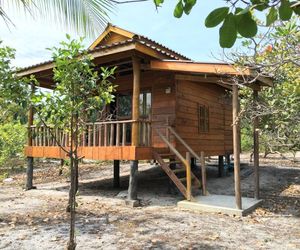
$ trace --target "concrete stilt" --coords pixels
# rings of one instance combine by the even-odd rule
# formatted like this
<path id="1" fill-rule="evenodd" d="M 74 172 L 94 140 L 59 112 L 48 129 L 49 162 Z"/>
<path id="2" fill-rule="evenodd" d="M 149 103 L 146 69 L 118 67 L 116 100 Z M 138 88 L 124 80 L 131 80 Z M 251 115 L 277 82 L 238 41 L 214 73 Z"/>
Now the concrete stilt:
<path id="1" fill-rule="evenodd" d="M 218 176 L 220 177 L 224 177 L 224 160 L 223 155 L 220 155 L 218 158 Z"/>
<path id="2" fill-rule="evenodd" d="M 25 189 L 28 190 L 36 188 L 36 187 L 33 186 L 33 172 L 34 158 L 32 157 L 27 157 L 27 162 L 26 179 L 26 184 Z"/>
<path id="3" fill-rule="evenodd" d="M 114 160 L 114 165 L 113 163 L 114 168 L 114 172 L 113 187 L 115 188 L 119 188 L 120 186 L 120 161 L 118 160 Z"/>
<path id="4" fill-rule="evenodd" d="M 140 205 L 138 198 L 137 200 L 137 195 L 138 177 L 138 160 L 134 160 L 130 162 L 130 176 L 129 181 L 128 196 L 126 202 L 126 204 L 130 206 L 135 207 Z"/>

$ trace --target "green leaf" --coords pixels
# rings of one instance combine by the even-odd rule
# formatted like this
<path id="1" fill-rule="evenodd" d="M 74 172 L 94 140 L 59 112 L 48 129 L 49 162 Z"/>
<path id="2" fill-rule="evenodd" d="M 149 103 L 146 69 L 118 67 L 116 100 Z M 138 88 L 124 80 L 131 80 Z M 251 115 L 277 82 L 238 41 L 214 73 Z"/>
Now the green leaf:
<path id="1" fill-rule="evenodd" d="M 247 14 L 242 15 L 237 25 L 237 29 L 239 34 L 244 37 L 246 38 L 250 38 L 255 36 L 256 35 L 258 30 L 257 27 L 257 23 L 253 20 L 251 15 L 250 12 L 246 13 Z"/>
<path id="2" fill-rule="evenodd" d="M 226 17 L 227 16 L 229 11 L 229 7 L 222 7 L 214 10 L 207 16 L 205 22 L 205 26 L 209 28 L 214 27 L 221 23 Z"/>
<path id="3" fill-rule="evenodd" d="M 236 40 L 237 36 L 237 32 L 235 20 L 234 16 L 231 12 L 230 14 L 228 14 L 224 21 L 224 22 L 219 31 L 219 42 L 221 47 L 224 48 L 231 48 L 234 44 Z"/>
<path id="4" fill-rule="evenodd" d="M 156 6 L 157 7 L 159 7 L 162 3 L 163 5 L 164 0 L 154 0 L 154 2 Z"/>
<path id="5" fill-rule="evenodd" d="M 184 11 L 186 15 L 189 15 L 191 11 L 195 4 L 196 4 L 197 0 L 184 0 L 185 4 L 184 7 Z"/>
<path id="6" fill-rule="evenodd" d="M 236 11 L 235 14 L 238 15 L 242 15 L 248 13 L 250 10 L 250 6 L 247 7 L 243 9 L 244 8 L 237 8 L 241 11 Z"/>
<path id="7" fill-rule="evenodd" d="M 173 13 L 176 18 L 181 18 L 181 15 L 182 17 L 184 7 L 182 1 L 180 0 L 176 6 L 174 10 L 174 13 Z"/>
<path id="8" fill-rule="evenodd" d="M 282 0 L 281 3 L 281 4 L 278 10 L 279 10 L 279 15 L 281 20 L 286 21 L 287 21 L 291 18 L 293 11 L 290 5 L 290 2 L 286 0 Z"/>
<path id="9" fill-rule="evenodd" d="M 300 15 L 300 5 L 298 4 L 299 5 L 294 5 L 298 2 L 291 2 L 291 6 L 295 14 Z"/>
<path id="10" fill-rule="evenodd" d="M 251 0 L 252 5 L 254 5 L 251 7 L 257 10 L 262 11 L 268 8 L 269 7 L 268 2 L 269 4 L 269 0 Z"/>
<path id="11" fill-rule="evenodd" d="M 276 9 L 277 8 L 271 7 L 268 14 L 266 18 L 266 25 L 269 26 L 275 22 L 278 18 L 278 13 Z"/>

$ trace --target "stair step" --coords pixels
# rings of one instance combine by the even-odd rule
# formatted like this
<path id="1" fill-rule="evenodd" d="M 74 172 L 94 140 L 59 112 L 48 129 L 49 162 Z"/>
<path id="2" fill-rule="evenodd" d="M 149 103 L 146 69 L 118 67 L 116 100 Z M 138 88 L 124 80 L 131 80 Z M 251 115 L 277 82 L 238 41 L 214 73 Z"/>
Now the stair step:
<path id="1" fill-rule="evenodd" d="M 167 163 L 172 164 L 180 164 L 182 162 L 180 161 L 170 161 Z"/>
<path id="2" fill-rule="evenodd" d="M 179 173 L 187 171 L 184 169 L 186 168 L 180 168 L 172 170 L 174 174 L 175 173 Z"/>
<path id="3" fill-rule="evenodd" d="M 169 153 L 163 153 L 158 155 L 162 158 L 167 158 L 174 157 L 175 159 L 175 154 Z"/>
<path id="4" fill-rule="evenodd" d="M 182 177 L 184 178 L 180 178 L 178 179 L 182 182 L 186 182 L 186 177 Z M 191 179 L 192 180 L 196 179 L 195 178 L 192 174 Z"/>
<path id="5" fill-rule="evenodd" d="M 178 179 L 182 182 L 186 182 L 186 177 L 182 178 L 180 178 Z"/>

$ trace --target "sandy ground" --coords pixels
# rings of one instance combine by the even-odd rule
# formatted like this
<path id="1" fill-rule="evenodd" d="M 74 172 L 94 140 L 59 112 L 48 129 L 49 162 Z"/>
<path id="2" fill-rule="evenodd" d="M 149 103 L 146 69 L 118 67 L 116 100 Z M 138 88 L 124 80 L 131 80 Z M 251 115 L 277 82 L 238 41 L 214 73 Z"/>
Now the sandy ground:
<path id="1" fill-rule="evenodd" d="M 300 249 L 300 165 L 285 160 L 281 160 L 276 156 L 269 159 L 261 159 L 261 196 L 264 200 L 262 206 L 249 215 L 242 218 L 220 214 L 211 214 L 181 210 L 176 207 L 177 201 L 182 200 L 181 196 L 168 187 L 168 179 L 159 167 L 144 163 L 140 164 L 139 185 L 139 197 L 142 202 L 142 207 L 136 208 L 128 208 L 124 204 L 128 182 L 129 164 L 121 164 L 121 188 L 117 189 L 112 188 L 112 169 L 111 164 L 82 164 L 80 174 L 80 192 L 78 198 L 78 210 L 76 228 L 77 249 Z M 67 200 L 67 192 L 69 184 L 66 176 L 58 176 L 57 161 L 48 163 L 38 163 L 44 167 L 35 168 L 35 176 L 36 190 L 23 191 L 22 187 L 25 176 L 23 172 L 12 176 L 13 182 L 0 184 L 0 249 L 64 249 L 67 243 L 69 216 L 65 211 Z M 208 167 L 208 189 L 210 193 L 221 194 L 233 194 L 233 173 L 228 173 L 227 177 L 217 178 L 217 167 Z M 250 165 L 244 163 L 241 171 L 243 196 L 251 197 L 253 193 L 253 171 Z"/>

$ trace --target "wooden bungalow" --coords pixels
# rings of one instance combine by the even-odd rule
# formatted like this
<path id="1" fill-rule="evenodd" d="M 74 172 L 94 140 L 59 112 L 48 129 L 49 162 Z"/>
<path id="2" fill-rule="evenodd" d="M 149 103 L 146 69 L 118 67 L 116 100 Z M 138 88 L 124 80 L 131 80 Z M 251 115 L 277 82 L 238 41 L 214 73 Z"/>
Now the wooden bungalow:
<path id="1" fill-rule="evenodd" d="M 230 65 L 217 63 L 204 63 L 196 62 L 148 38 L 109 24 L 105 30 L 93 43 L 89 48 L 89 53 L 93 56 L 95 65 L 106 67 L 117 66 L 114 83 L 118 85 L 116 92 L 116 101 L 109 106 L 111 114 L 110 119 L 86 124 L 86 131 L 83 135 L 79 149 L 80 155 L 86 159 L 103 160 L 114 160 L 114 176 L 116 185 L 118 184 L 120 160 L 131 160 L 131 172 L 129 188 L 129 199 L 136 200 L 136 177 L 139 160 L 156 160 L 185 197 L 189 200 L 193 199 L 192 186 L 202 187 L 204 195 L 206 179 L 203 156 L 225 156 L 233 153 L 233 134 L 235 141 L 236 148 L 239 148 L 238 122 L 233 123 L 233 115 L 237 117 L 238 93 L 238 87 L 225 84 L 233 76 L 243 75 L 247 76 L 251 75 L 251 70 L 240 72 Z M 29 131 L 28 144 L 25 148 L 25 153 L 28 158 L 28 177 L 32 177 L 33 159 L 38 157 L 64 159 L 66 155 L 51 138 L 49 128 L 35 127 L 33 119 L 34 115 L 32 109 L 29 113 Z M 56 87 L 53 81 L 53 62 L 50 61 L 25 68 L 18 72 L 19 76 L 35 75 L 41 87 L 52 89 Z M 202 178 L 201 182 L 191 171 L 191 158 L 201 160 L 202 154 Z M 68 135 L 60 131 L 53 131 L 62 145 L 68 147 Z M 264 85 L 270 85 L 266 79 L 260 79 L 251 85 L 255 93 Z M 236 174 L 238 179 L 239 171 L 239 162 L 236 162 Z M 27 183 L 28 190 L 32 187 L 32 181 Z M 235 160 L 238 161 L 239 151 L 236 151 Z M 232 103 L 232 88 L 234 98 Z M 235 192 L 239 192 L 238 185 Z"/>

